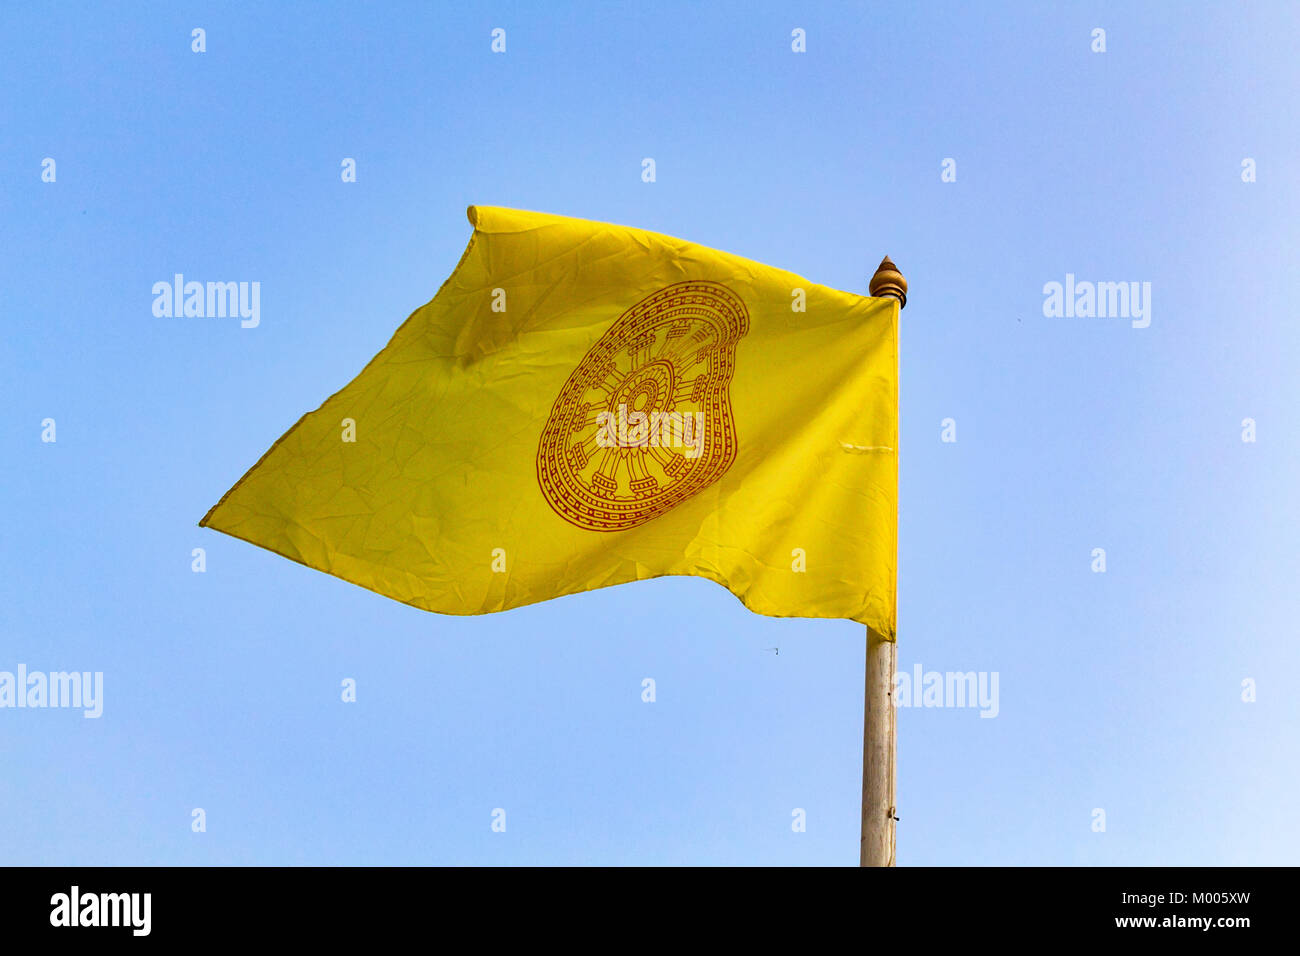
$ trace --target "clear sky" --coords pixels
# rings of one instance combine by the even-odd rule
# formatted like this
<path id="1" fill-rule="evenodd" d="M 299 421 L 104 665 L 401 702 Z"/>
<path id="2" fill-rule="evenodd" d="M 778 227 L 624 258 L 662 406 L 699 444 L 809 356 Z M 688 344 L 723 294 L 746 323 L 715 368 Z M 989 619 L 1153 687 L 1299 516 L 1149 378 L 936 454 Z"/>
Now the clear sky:
<path id="1" fill-rule="evenodd" d="M 714 246 L 859 293 L 886 252 L 910 280 L 901 358 L 900 670 L 998 673 L 998 716 L 958 707 L 899 710 L 899 864 L 1188 864 L 1297 863 L 1300 375 L 1298 6 L 1291 4 L 1023 4 L 401 4 L 6 4 L 0 11 L 0 269 L 5 331 L 0 359 L 0 670 L 103 672 L 103 713 L 0 708 L 0 864 L 856 864 L 858 844 L 864 630 L 851 622 L 763 619 L 707 580 L 661 578 L 473 619 L 428 615 L 195 524 L 288 426 L 352 378 L 453 269 L 468 239 L 467 204 L 504 205 L 634 225 Z M 174 275 L 261 282 L 261 323 L 153 316 L 151 286 Z M 1044 284 L 1089 281 L 1150 283 L 1149 327 L 1121 317 L 1045 317 Z M 357 681 L 357 703 L 339 700 L 344 678 Z M 340 181 L 343 158 L 356 159 L 357 182 Z M 657 702 L 641 702 L 644 677 L 656 679 Z M 206 53 L 191 52 L 193 28 L 206 30 Z"/>

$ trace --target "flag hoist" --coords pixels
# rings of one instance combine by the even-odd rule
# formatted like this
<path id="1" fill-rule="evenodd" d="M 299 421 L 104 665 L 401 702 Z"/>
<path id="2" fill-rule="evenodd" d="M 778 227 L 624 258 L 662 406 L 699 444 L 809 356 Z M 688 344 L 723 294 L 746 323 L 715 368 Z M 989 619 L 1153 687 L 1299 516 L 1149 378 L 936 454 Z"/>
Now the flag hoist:
<path id="1" fill-rule="evenodd" d="M 286 431 L 201 520 L 207 526 L 419 609 L 449 614 L 483 614 L 627 582 L 671 575 L 701 576 L 724 586 L 752 611 L 771 616 L 851 619 L 869 627 L 861 861 L 893 862 L 893 709 L 890 705 L 896 627 L 898 320 L 907 284 L 886 258 L 864 296 L 825 287 L 790 272 L 672 237 L 629 227 L 497 207 L 469 207 L 473 235 L 453 274 L 354 378 Z"/>

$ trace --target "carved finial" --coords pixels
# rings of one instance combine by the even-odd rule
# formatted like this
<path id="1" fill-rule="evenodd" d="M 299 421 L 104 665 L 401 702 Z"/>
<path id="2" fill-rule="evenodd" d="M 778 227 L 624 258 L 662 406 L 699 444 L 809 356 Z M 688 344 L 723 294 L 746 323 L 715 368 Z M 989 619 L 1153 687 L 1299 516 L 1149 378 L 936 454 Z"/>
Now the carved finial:
<path id="1" fill-rule="evenodd" d="M 905 307 L 907 299 L 907 282 L 890 258 L 885 256 L 869 283 L 869 292 L 872 297 L 893 296 L 900 302 L 900 308 Z"/>

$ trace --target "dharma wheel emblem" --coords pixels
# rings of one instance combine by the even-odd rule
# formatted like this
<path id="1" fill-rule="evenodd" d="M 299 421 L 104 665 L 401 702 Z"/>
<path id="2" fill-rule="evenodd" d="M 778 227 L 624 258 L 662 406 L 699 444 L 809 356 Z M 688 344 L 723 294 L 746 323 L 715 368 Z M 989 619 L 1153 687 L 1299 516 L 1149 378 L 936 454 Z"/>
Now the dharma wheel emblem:
<path id="1" fill-rule="evenodd" d="M 738 446 L 729 393 L 738 341 L 749 329 L 748 313 L 742 301 L 724 286 L 708 281 L 685 281 L 660 289 L 628 309 L 597 341 L 569 377 L 554 404 L 540 439 L 536 463 L 540 488 L 551 507 L 566 520 L 586 530 L 609 532 L 633 528 L 660 516 L 700 492 L 723 475 L 735 459 Z"/>

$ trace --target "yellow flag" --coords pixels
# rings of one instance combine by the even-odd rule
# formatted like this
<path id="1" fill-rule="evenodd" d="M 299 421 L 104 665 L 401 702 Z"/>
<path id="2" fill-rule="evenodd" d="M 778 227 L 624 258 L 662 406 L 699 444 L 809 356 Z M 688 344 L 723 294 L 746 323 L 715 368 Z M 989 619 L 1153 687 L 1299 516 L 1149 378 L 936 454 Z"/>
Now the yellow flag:
<path id="1" fill-rule="evenodd" d="M 418 608 L 452 614 L 483 614 L 615 584 L 669 575 L 697 575 L 724 585 L 751 610 L 765 615 L 854 619 L 893 639 L 896 605 L 898 302 L 841 292 L 740 257 L 635 228 L 501 208 L 471 207 L 472 238 L 458 266 L 430 302 L 414 312 L 356 378 L 295 424 L 207 514 L 200 523 Z"/>

